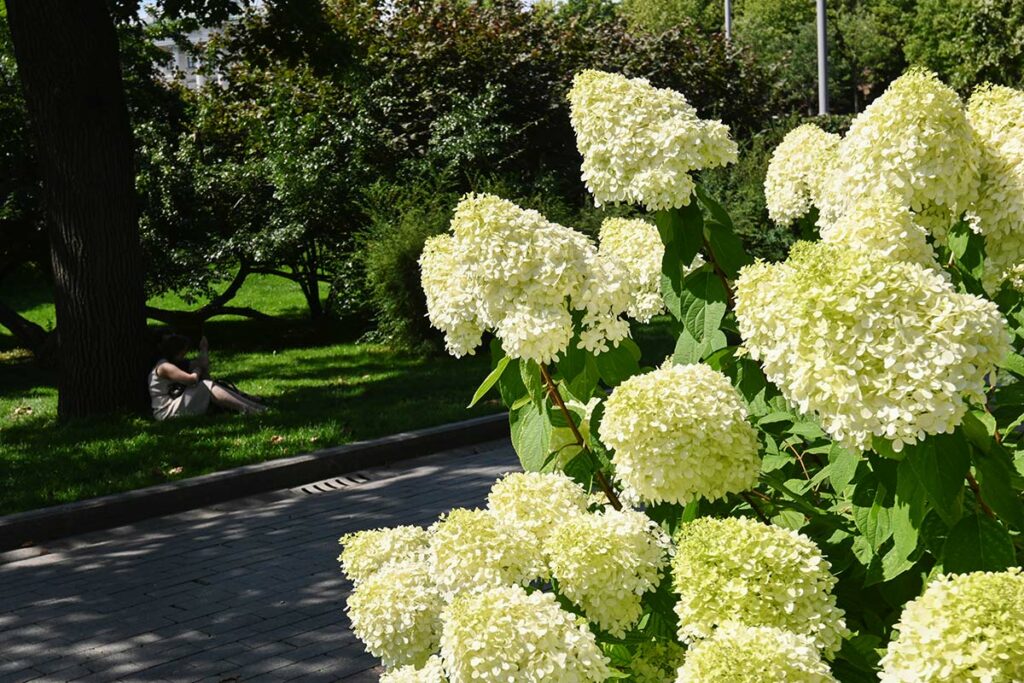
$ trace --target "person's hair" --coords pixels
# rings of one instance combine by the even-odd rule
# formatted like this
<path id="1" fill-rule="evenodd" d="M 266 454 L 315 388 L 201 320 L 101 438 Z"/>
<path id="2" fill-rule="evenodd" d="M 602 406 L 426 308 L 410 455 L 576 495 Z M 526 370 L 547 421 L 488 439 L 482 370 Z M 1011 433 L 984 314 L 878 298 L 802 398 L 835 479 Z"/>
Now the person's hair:
<path id="1" fill-rule="evenodd" d="M 178 356 L 189 350 L 192 346 L 191 339 L 183 335 L 171 332 L 163 336 L 158 345 L 158 349 L 160 357 L 171 362 L 179 362 Z"/>

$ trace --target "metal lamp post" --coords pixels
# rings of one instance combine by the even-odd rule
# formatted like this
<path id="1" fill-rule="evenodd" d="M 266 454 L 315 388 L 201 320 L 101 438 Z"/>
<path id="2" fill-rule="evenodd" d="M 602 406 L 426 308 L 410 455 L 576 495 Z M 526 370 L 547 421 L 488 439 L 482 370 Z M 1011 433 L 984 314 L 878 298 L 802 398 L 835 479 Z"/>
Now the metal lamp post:
<path id="1" fill-rule="evenodd" d="M 829 113 L 828 72 L 827 41 L 826 10 L 826 0 L 817 0 L 817 47 L 818 69 L 818 89 L 819 115 L 825 115 Z"/>
<path id="2" fill-rule="evenodd" d="M 732 4 L 731 0 L 724 0 L 724 23 L 725 37 L 727 41 L 731 41 L 732 33 Z"/>

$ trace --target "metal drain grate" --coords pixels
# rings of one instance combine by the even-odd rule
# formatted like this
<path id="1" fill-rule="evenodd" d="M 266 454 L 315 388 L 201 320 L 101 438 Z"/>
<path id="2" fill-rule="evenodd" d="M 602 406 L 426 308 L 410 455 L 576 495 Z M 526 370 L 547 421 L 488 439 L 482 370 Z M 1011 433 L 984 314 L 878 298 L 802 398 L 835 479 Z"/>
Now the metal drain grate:
<path id="1" fill-rule="evenodd" d="M 360 485 L 371 481 L 371 477 L 361 471 L 343 476 L 312 483 L 299 487 L 293 490 L 309 495 L 331 492 Z"/>

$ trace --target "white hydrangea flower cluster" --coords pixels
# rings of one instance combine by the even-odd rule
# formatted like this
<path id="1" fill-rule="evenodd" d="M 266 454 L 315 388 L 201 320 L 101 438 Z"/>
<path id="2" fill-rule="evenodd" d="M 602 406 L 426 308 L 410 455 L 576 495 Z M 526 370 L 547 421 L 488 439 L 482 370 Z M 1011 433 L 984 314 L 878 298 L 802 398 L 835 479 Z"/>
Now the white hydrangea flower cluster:
<path id="1" fill-rule="evenodd" d="M 488 495 L 488 507 L 504 526 L 517 529 L 529 536 L 531 547 L 543 548 L 558 525 L 586 515 L 588 507 L 588 497 L 585 490 L 561 472 L 548 473 L 522 472 L 509 474 L 496 482 Z"/>
<path id="2" fill-rule="evenodd" d="M 441 653 L 451 683 L 546 683 L 552 681 L 604 681 L 609 675 L 608 661 L 601 651 L 593 634 L 585 624 L 577 623 L 575 617 L 562 609 L 553 594 L 537 591 L 530 594 L 519 585 L 494 587 L 479 593 L 465 593 L 456 597 L 444 611 Z"/>
<path id="3" fill-rule="evenodd" d="M 1001 86 L 984 86 L 974 92 L 968 103 L 968 118 L 975 132 L 981 151 L 979 197 L 972 210 L 986 243 L 986 263 L 984 283 L 989 292 L 996 292 L 1003 281 L 1014 279 L 1013 271 L 1024 262 L 1024 92 Z"/>
<path id="4" fill-rule="evenodd" d="M 388 667 L 410 666 L 421 667 L 437 649 L 441 631 L 441 612 L 445 603 L 433 580 L 432 569 L 424 562 L 413 560 L 389 562 L 371 575 L 362 579 L 347 601 L 347 609 L 353 632 L 365 645 L 368 652 L 377 657 Z"/>
<path id="5" fill-rule="evenodd" d="M 781 225 L 787 225 L 808 214 L 811 209 L 821 204 L 821 194 L 825 179 L 836 165 L 840 136 L 824 131 L 814 124 L 804 124 L 790 131 L 773 152 L 767 170 L 764 188 L 767 208 L 771 219 Z"/>
<path id="6" fill-rule="evenodd" d="M 731 619 L 752 626 L 771 626 L 805 636 L 827 655 L 836 652 L 848 632 L 832 591 L 837 581 L 830 571 L 830 565 L 814 542 L 798 532 L 744 518 L 717 519 L 704 517 L 683 526 L 676 539 L 676 553 L 672 562 L 673 586 L 679 597 L 675 610 L 679 618 L 679 638 L 687 643 L 711 637 L 715 629 Z"/>
<path id="7" fill-rule="evenodd" d="M 439 656 L 431 656 L 423 667 L 419 668 L 409 665 L 387 671 L 380 676 L 379 683 L 446 683 L 447 680 L 444 675 L 443 662 Z"/>
<path id="8" fill-rule="evenodd" d="M 577 145 L 583 158 L 582 177 L 596 204 L 624 202 L 641 204 L 651 211 L 680 207 L 688 204 L 694 189 L 691 171 L 736 162 L 738 146 L 729 136 L 729 127 L 718 121 L 700 119 L 682 94 L 669 89 L 654 88 L 643 78 L 630 79 L 620 75 L 587 69 L 576 75 L 569 96 L 572 125 L 576 133 Z"/>
<path id="9" fill-rule="evenodd" d="M 355 584 L 369 577 L 387 563 L 411 559 L 426 560 L 429 543 L 429 535 L 426 529 L 416 526 L 400 526 L 396 527 L 366 530 L 344 535 L 339 541 L 343 549 L 338 559 L 346 576 Z"/>
<path id="10" fill-rule="evenodd" d="M 899 197 L 903 205 L 917 212 L 938 209 L 948 226 L 952 216 L 958 216 L 972 204 L 977 194 L 979 152 L 961 100 L 954 90 L 945 85 L 931 71 L 913 68 L 891 83 L 885 92 L 855 118 L 837 150 L 838 164 L 824 183 L 820 207 L 823 226 L 833 222 L 853 203 L 866 196 L 890 192 Z M 942 221 L 933 219 L 933 225 L 940 230 L 936 237 L 942 238 Z"/>
<path id="11" fill-rule="evenodd" d="M 795 244 L 786 263 L 758 262 L 743 269 L 736 283 L 736 315 L 745 345 L 753 359 L 760 360 L 767 376 L 802 412 L 817 414 L 825 431 L 849 449 L 869 449 L 873 436 L 888 439 L 896 452 L 930 434 L 952 432 L 966 412 L 965 397 L 984 403 L 985 376 L 1011 350 L 1005 322 L 994 303 L 976 296 L 958 293 L 947 279 L 935 271 L 918 264 L 877 258 L 869 253 L 820 242 Z"/>
<path id="12" fill-rule="evenodd" d="M 688 653 L 684 664 L 679 668 L 676 683 L 776 683 L 782 681 L 793 683 L 836 683 L 827 663 L 823 660 L 813 641 L 807 637 L 769 626 L 751 626 L 736 622 L 727 622 L 717 628 L 710 637 L 693 645 Z"/>
<path id="13" fill-rule="evenodd" d="M 546 572 L 537 549 L 531 543 L 531 536 L 518 527 L 506 525 L 492 510 L 454 509 L 431 526 L 430 565 L 439 590 L 448 598 L 462 591 L 475 591 L 506 584 L 527 584 L 535 578 L 543 576 Z"/>
<path id="14" fill-rule="evenodd" d="M 602 440 L 612 449 L 616 476 L 626 488 L 635 491 L 644 501 L 681 503 L 700 498 L 713 500 L 754 487 L 760 470 L 759 446 L 755 430 L 746 420 L 745 402 L 725 375 L 703 364 L 675 365 L 668 362 L 655 371 L 631 377 L 617 387 L 607 401 L 601 428 Z"/>
<path id="15" fill-rule="evenodd" d="M 497 196 L 469 194 L 458 203 L 451 224 L 451 233 L 429 238 L 420 257 L 421 279 L 431 324 L 445 333 L 447 348 L 455 357 L 474 353 L 485 330 L 494 330 L 508 356 L 548 363 L 557 360 L 574 335 L 570 307 L 584 311 L 582 345 L 596 354 L 629 335 L 628 323 L 619 317 L 629 305 L 621 271 L 598 258 L 596 246 L 583 234 L 551 222 L 534 210 L 525 210 Z"/>
<path id="16" fill-rule="evenodd" d="M 577 516 L 558 525 L 545 546 L 545 553 L 550 559 L 552 573 L 558 580 L 558 590 L 581 608 L 590 621 L 612 634 L 621 637 L 638 622 L 642 614 L 641 599 L 644 594 L 657 588 L 667 564 L 671 543 L 669 538 L 645 513 L 624 509 Z"/>
<path id="17" fill-rule="evenodd" d="M 630 675 L 630 680 L 636 683 L 668 683 L 674 680 L 679 668 L 684 662 L 686 654 L 686 649 L 675 641 L 663 640 L 645 642 L 636 646 L 626 672 Z"/>
<path id="18" fill-rule="evenodd" d="M 619 264 L 624 268 L 624 280 L 629 303 L 626 310 L 629 317 L 644 323 L 666 310 L 661 293 L 661 271 L 665 248 L 657 228 L 643 219 L 607 218 L 603 222 L 599 231 L 599 257 Z M 698 254 L 686 272 L 690 272 L 704 264 L 703 258 Z"/>
<path id="19" fill-rule="evenodd" d="M 1024 681 L 1024 574 L 1019 567 L 1001 572 L 977 572 L 968 574 L 940 576 L 929 584 L 921 596 L 907 604 L 896 627 L 898 634 L 890 643 L 881 663 L 883 668 L 880 678 L 883 683 L 986 683 Z"/>
<path id="20" fill-rule="evenodd" d="M 822 241 L 858 250 L 876 258 L 913 262 L 936 270 L 940 268 L 934 251 L 928 240 L 928 231 L 915 220 L 914 214 L 902 204 L 898 197 L 889 192 L 861 198 L 831 225 L 822 227 L 820 233 Z"/>

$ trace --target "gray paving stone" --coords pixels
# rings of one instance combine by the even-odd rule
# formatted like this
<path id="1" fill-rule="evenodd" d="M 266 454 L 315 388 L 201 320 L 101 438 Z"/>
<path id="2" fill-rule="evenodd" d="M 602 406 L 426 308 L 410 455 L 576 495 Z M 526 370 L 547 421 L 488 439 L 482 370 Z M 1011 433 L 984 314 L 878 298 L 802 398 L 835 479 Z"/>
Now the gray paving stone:
<path id="1" fill-rule="evenodd" d="M 507 442 L 466 448 L 364 472 L 369 482 L 311 496 L 294 488 L 50 543 L 38 553 L 24 553 L 0 568 L 0 681 L 213 681 L 219 683 L 291 680 L 365 682 L 378 680 L 380 669 L 350 631 L 343 604 L 352 587 L 337 570 L 338 537 L 350 531 L 405 523 L 427 524 L 451 508 L 482 506 L 488 487 L 499 474 L 519 468 Z"/>

